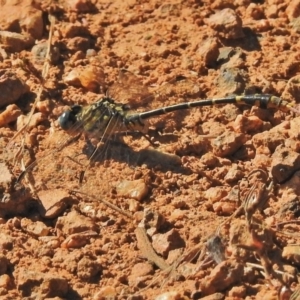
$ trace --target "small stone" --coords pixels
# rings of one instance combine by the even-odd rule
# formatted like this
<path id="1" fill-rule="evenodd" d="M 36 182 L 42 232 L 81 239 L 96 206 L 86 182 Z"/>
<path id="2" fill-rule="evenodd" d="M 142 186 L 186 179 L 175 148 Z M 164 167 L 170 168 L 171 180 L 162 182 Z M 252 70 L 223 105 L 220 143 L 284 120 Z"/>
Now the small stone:
<path id="1" fill-rule="evenodd" d="M 213 293 L 220 292 L 224 291 L 224 290 L 233 285 L 238 285 L 242 278 L 243 274 L 243 265 L 231 260 L 226 260 L 217 265 L 211 272 L 210 275 L 207 276 L 201 281 L 200 286 L 203 295 L 209 295 Z"/>
<path id="2" fill-rule="evenodd" d="M 131 198 L 129 199 L 128 200 L 128 210 L 131 212 L 136 212 L 140 210 L 141 206 L 139 202 L 136 200 Z"/>
<path id="3" fill-rule="evenodd" d="M 98 236 L 98 233 L 94 231 L 84 231 L 86 232 L 72 234 L 68 236 L 67 237 L 61 244 L 61 247 L 64 248 L 81 248 L 83 247 L 90 242 L 90 238 L 96 236 Z"/>
<path id="4" fill-rule="evenodd" d="M 64 82 L 69 85 L 71 85 L 76 87 L 81 86 L 92 92 L 97 92 L 101 90 L 105 85 L 105 75 L 103 69 L 99 67 L 91 65 L 87 66 L 84 67 L 80 66 L 79 66 L 75 69 L 74 69 L 64 78 Z"/>
<path id="5" fill-rule="evenodd" d="M 34 39 L 30 36 L 17 33 L 8 31 L 0 31 L 0 42 L 4 47 L 6 49 L 10 52 L 19 52 L 25 49 L 27 49 L 34 45 Z"/>
<path id="6" fill-rule="evenodd" d="M 81 233 L 87 231 L 93 231 L 98 232 L 98 226 L 91 219 L 80 214 L 76 211 L 70 211 L 66 216 L 60 217 L 58 219 L 56 225 L 56 229 L 60 230 L 63 234 L 68 235 L 77 233 Z"/>
<path id="7" fill-rule="evenodd" d="M 4 288 L 7 289 L 12 285 L 12 281 L 9 275 L 5 274 L 4 274 L 0 276 L 0 288 Z"/>
<path id="8" fill-rule="evenodd" d="M 244 174 L 243 173 L 238 167 L 235 163 L 228 171 L 224 179 L 227 183 L 232 183 L 236 182 L 242 178 L 243 178 Z"/>
<path id="9" fill-rule="evenodd" d="M 279 145 L 283 145 L 286 138 L 284 135 L 279 132 L 270 131 L 266 131 L 264 132 L 253 135 L 252 142 L 254 146 L 256 149 L 262 146 L 267 147 L 268 147 L 272 154 Z"/>
<path id="10" fill-rule="evenodd" d="M 220 187 L 212 187 L 205 191 L 204 193 L 204 197 L 210 201 L 210 202 L 214 203 L 219 201 L 228 195 L 228 194 L 227 190 L 223 187 L 222 186 Z"/>
<path id="11" fill-rule="evenodd" d="M 13 178 L 13 174 L 10 171 L 8 167 L 5 163 L 1 162 L 0 165 L 0 171 L 1 169 L 0 176 L 0 186 L 7 185 L 8 188 L 11 182 Z"/>
<path id="12" fill-rule="evenodd" d="M 220 201 L 213 204 L 213 211 L 217 213 L 219 215 L 223 215 L 227 216 L 231 215 L 235 212 L 238 207 L 237 203 L 235 202 L 229 201 L 223 200 L 225 201 Z"/>
<path id="13" fill-rule="evenodd" d="M 198 47 L 197 54 L 198 55 L 201 57 L 204 62 L 205 65 L 207 66 L 211 66 L 215 65 L 219 54 L 219 44 L 218 39 L 214 38 L 208 38 L 200 43 Z"/>
<path id="14" fill-rule="evenodd" d="M 245 143 L 246 137 L 242 134 L 226 131 L 226 132 L 222 134 L 215 139 L 214 139 L 212 143 L 213 149 L 213 153 L 218 156 L 221 157 L 225 157 L 233 154 Z"/>
<path id="15" fill-rule="evenodd" d="M 84 25 L 80 24 L 67 23 L 66 25 L 61 27 L 63 37 L 68 38 L 73 38 L 79 36 L 87 36 L 89 35 L 89 31 L 88 30 Z"/>
<path id="16" fill-rule="evenodd" d="M 210 168 L 216 167 L 219 163 L 219 161 L 217 157 L 210 152 L 209 153 L 205 153 L 201 158 L 201 162 L 206 166 Z"/>
<path id="17" fill-rule="evenodd" d="M 30 130 L 36 127 L 42 122 L 46 120 L 46 115 L 40 112 L 38 112 L 33 114 L 29 121 L 29 117 L 28 115 L 21 115 L 17 118 L 17 122 L 16 126 L 18 130 L 21 130 L 24 126 L 25 125 L 27 126 L 27 130 Z M 28 124 L 28 120 L 29 122 Z"/>
<path id="18" fill-rule="evenodd" d="M 14 104 L 10 104 L 12 105 L 8 105 L 4 111 L 0 114 L 0 127 L 5 126 L 12 122 L 16 121 L 17 119 L 22 113 L 18 106 Z"/>
<path id="19" fill-rule="evenodd" d="M 234 123 L 234 129 L 236 132 L 247 133 L 251 132 L 255 132 L 261 129 L 263 125 L 263 121 L 259 119 L 259 118 L 255 116 L 251 116 L 247 117 L 243 115 L 238 115 Z"/>
<path id="20" fill-rule="evenodd" d="M 90 41 L 88 38 L 82 37 L 75 37 L 73 38 L 68 40 L 67 47 L 70 51 L 74 52 L 79 51 L 85 52 L 86 50 L 90 48 Z"/>
<path id="21" fill-rule="evenodd" d="M 216 83 L 217 88 L 222 91 L 222 95 L 229 95 L 242 93 L 245 89 L 247 80 L 247 73 L 240 68 L 238 67 L 227 67 L 224 65 L 215 81 Z M 232 62 L 230 60 L 228 64 Z"/>
<path id="22" fill-rule="evenodd" d="M 49 228 L 43 223 L 39 221 L 34 222 L 29 219 L 25 218 L 22 218 L 21 221 L 21 228 L 26 232 L 32 235 L 37 237 L 46 236 L 49 234 Z"/>
<path id="23" fill-rule="evenodd" d="M 29 87 L 20 79 L 13 73 L 9 71 L 5 70 L 0 70 L 0 107 L 2 107 L 13 103 L 17 101 L 21 96 L 29 91 Z"/>
<path id="24" fill-rule="evenodd" d="M 166 256 L 170 250 L 175 250 L 173 249 L 181 248 L 185 246 L 185 244 L 184 240 L 180 237 L 179 232 L 174 229 L 172 229 L 166 233 L 162 234 L 156 234 L 152 236 L 152 245 L 156 252 L 164 256 Z"/>
<path id="25" fill-rule="evenodd" d="M 40 204 L 39 209 L 42 216 L 46 218 L 53 218 L 57 217 L 65 210 L 67 206 L 67 202 L 70 200 L 70 196 L 68 192 L 64 190 L 60 189 L 55 189 L 53 190 L 44 190 L 39 192 L 38 195 L 40 200 Z"/>
<path id="26" fill-rule="evenodd" d="M 290 149 L 283 146 L 278 146 L 272 156 L 272 160 L 271 169 L 272 176 L 276 182 L 281 183 L 283 182 L 293 175 L 300 167 L 300 154 Z"/>
<path id="27" fill-rule="evenodd" d="M 227 39 L 236 39 L 244 37 L 244 34 L 242 28 L 242 20 L 234 10 L 227 8 L 217 12 L 208 19 L 206 21 L 207 24 L 212 28 L 221 36 Z"/>
<path id="28" fill-rule="evenodd" d="M 86 54 L 86 56 L 87 58 L 91 57 L 95 57 L 97 54 L 97 52 L 93 49 L 87 49 Z"/>
<path id="29" fill-rule="evenodd" d="M 117 185 L 116 189 L 117 193 L 119 196 L 128 197 L 135 199 L 139 201 L 142 201 L 148 193 L 148 188 L 143 179 L 138 179 L 136 180 L 131 181 L 127 180 L 124 180 Z"/>
<path id="30" fill-rule="evenodd" d="M 85 281 L 90 281 L 96 276 L 100 273 L 101 269 L 102 269 L 100 263 L 88 257 L 84 257 L 78 262 L 77 267 L 77 274 L 79 278 Z"/>
<path id="31" fill-rule="evenodd" d="M 133 276 L 137 276 L 135 277 L 142 276 L 150 275 L 154 274 L 154 272 L 153 265 L 149 263 L 137 263 L 132 267 L 131 274 Z"/>

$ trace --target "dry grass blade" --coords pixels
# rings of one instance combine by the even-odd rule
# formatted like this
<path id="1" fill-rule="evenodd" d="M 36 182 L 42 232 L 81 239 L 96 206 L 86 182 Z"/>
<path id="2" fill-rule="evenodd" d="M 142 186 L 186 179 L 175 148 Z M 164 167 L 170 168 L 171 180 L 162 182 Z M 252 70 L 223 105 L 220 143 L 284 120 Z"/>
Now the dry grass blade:
<path id="1" fill-rule="evenodd" d="M 28 118 L 27 122 L 14 136 L 9 143 L 7 147 L 9 148 L 12 142 L 22 133 L 28 128 L 31 121 L 37 105 L 41 98 L 45 83 L 48 78 L 50 63 L 51 46 L 55 23 L 55 17 L 50 15 L 49 17 L 50 25 L 49 33 L 48 42 L 45 60 L 43 66 L 41 80 L 39 89 L 37 93 L 35 101 L 28 116 Z M 20 158 L 16 158 L 16 160 L 22 160 L 22 154 L 24 150 L 25 142 L 25 135 L 24 135 L 21 140 L 20 151 L 18 151 L 18 155 L 20 155 Z M 24 172 L 24 162 L 20 165 L 22 165 L 22 169 Z"/>
<path id="2" fill-rule="evenodd" d="M 129 218 L 132 219 L 132 215 L 129 213 L 121 209 L 115 205 L 110 202 L 105 200 L 106 199 L 98 198 L 96 200 L 101 202 L 108 207 Z M 72 191 L 72 193 L 84 195 L 86 197 L 90 199 L 92 198 L 91 196 L 83 192 L 77 191 Z"/>

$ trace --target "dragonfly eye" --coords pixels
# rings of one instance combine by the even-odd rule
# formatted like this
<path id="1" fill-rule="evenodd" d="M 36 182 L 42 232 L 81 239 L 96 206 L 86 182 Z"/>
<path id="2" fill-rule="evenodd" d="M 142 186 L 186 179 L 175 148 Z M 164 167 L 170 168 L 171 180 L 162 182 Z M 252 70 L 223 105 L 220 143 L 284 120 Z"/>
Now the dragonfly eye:
<path id="1" fill-rule="evenodd" d="M 81 111 L 81 106 L 77 105 L 71 107 L 71 110 L 68 110 L 64 112 L 63 113 L 58 119 L 58 122 L 60 126 L 63 130 L 68 130 L 72 128 L 72 127 L 77 121 L 76 115 Z"/>

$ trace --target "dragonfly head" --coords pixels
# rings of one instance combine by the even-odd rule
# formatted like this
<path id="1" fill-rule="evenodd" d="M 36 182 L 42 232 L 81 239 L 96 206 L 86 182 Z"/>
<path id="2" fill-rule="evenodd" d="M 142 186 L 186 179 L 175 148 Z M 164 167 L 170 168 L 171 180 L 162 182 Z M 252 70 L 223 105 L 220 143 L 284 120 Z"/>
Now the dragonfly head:
<path id="1" fill-rule="evenodd" d="M 63 112 L 58 119 L 58 122 L 61 128 L 66 131 L 70 130 L 78 120 L 77 119 L 76 115 L 82 110 L 82 107 L 79 105 L 75 105 L 70 108 L 70 109 Z"/>

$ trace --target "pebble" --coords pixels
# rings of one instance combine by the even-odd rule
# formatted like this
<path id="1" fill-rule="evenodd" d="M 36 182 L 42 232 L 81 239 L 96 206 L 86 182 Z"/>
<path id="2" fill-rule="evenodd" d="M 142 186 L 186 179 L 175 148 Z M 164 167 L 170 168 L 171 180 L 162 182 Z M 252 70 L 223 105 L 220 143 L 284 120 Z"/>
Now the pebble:
<path id="1" fill-rule="evenodd" d="M 153 275 L 154 273 L 153 265 L 152 265 L 149 263 L 138 263 L 133 266 L 131 273 L 128 277 L 128 282 L 129 286 L 133 286 L 138 287 L 145 286 L 145 281 L 149 279 L 148 277 L 150 277 L 147 275 Z"/>
<path id="2" fill-rule="evenodd" d="M 210 202 L 214 203 L 219 201 L 224 198 L 228 195 L 228 191 L 223 187 L 221 186 L 217 187 L 219 186 L 215 187 L 212 187 L 205 191 L 204 193 L 204 197 L 210 201 Z"/>
<path id="3" fill-rule="evenodd" d="M 223 200 L 225 201 L 220 201 L 213 204 L 213 211 L 215 212 L 219 215 L 224 215 L 228 216 L 234 213 L 238 207 L 237 203 L 235 202 L 229 201 Z"/>
<path id="4" fill-rule="evenodd" d="M 200 287 L 203 295 L 209 295 L 217 292 L 221 292 L 233 285 L 238 285 L 242 279 L 243 273 L 243 265 L 231 260 L 226 260 L 217 265 L 211 272 L 210 274 L 203 279 L 200 283 Z"/>
<path id="5" fill-rule="evenodd" d="M 267 147 L 270 151 L 272 154 L 278 146 L 284 144 L 286 137 L 282 134 L 279 132 L 270 131 L 267 131 L 253 135 L 252 142 L 254 146 L 256 149 L 262 146 Z"/>
<path id="6" fill-rule="evenodd" d="M 197 52 L 197 57 L 199 54 L 199 57 L 203 60 L 205 65 L 208 66 L 214 66 L 216 63 L 217 59 L 219 55 L 219 47 L 220 45 L 218 39 L 214 37 L 212 37 L 203 41 L 199 44 Z"/>
<path id="7" fill-rule="evenodd" d="M 143 179 L 138 179 L 136 180 L 131 181 L 127 180 L 124 180 L 117 185 L 116 190 L 118 195 L 121 196 L 125 197 L 129 197 L 138 201 L 142 201 L 147 195 L 149 190 L 147 185 L 146 184 Z"/>
<path id="8" fill-rule="evenodd" d="M 60 231 L 67 236 L 68 235 L 78 233 L 82 233 L 88 231 L 92 231 L 97 232 L 99 231 L 98 227 L 93 220 L 80 214 L 76 211 L 71 211 L 66 215 L 58 218 L 56 225 L 56 229 Z"/>
<path id="9" fill-rule="evenodd" d="M 246 133 L 259 131 L 262 127 L 263 125 L 263 121 L 258 118 L 259 117 L 253 116 L 249 116 L 247 117 L 243 115 L 238 115 L 238 116 L 234 122 L 234 130 L 237 132 Z"/>
<path id="10" fill-rule="evenodd" d="M 29 91 L 29 87 L 20 79 L 13 72 L 5 70 L 0 70 L 0 105 L 1 107 L 14 103 L 23 95 Z"/>
<path id="11" fill-rule="evenodd" d="M 157 233 L 159 234 L 154 234 L 152 237 L 152 245 L 155 251 L 163 256 L 167 256 L 168 252 L 175 249 L 184 247 L 185 243 L 176 229 L 171 229 L 171 230 L 163 234 Z"/>
<path id="12" fill-rule="evenodd" d="M 246 139 L 245 135 L 244 134 L 227 131 L 222 134 L 212 141 L 213 153 L 218 156 L 221 157 L 225 157 L 233 154 L 245 143 Z"/>
<path id="13" fill-rule="evenodd" d="M 77 274 L 79 278 L 85 281 L 90 281 L 98 275 L 102 269 L 101 264 L 97 261 L 96 260 L 89 257 L 84 257 L 78 262 L 77 267 Z"/>
<path id="14" fill-rule="evenodd" d="M 70 71 L 64 78 L 64 82 L 69 85 L 75 86 L 76 87 L 81 86 L 92 92 L 97 92 L 102 89 L 105 85 L 105 75 L 103 69 L 99 67 L 91 65 L 89 65 L 84 67 L 80 66 Z"/>
<path id="15" fill-rule="evenodd" d="M 219 161 L 217 157 L 210 152 L 206 153 L 201 156 L 201 161 L 205 166 L 209 168 L 216 167 L 219 163 Z"/>
<path id="16" fill-rule="evenodd" d="M 229 8 L 225 8 L 225 9 L 219 11 L 214 14 L 207 19 L 206 22 L 212 29 L 214 29 L 217 34 L 227 39 L 236 39 L 244 37 L 244 34 L 242 28 L 242 21 L 240 17 L 235 13 L 235 11 Z"/>
<path id="17" fill-rule="evenodd" d="M 74 52 L 79 51 L 85 52 L 90 48 L 91 44 L 90 39 L 85 37 L 74 37 L 70 39 L 69 39 L 67 43 L 67 47 L 70 51 L 74 53 Z"/>
<path id="18" fill-rule="evenodd" d="M 12 285 L 12 281 L 9 275 L 5 274 L 4 274 L 0 276 L 0 288 L 4 288 L 7 289 Z"/>
<path id="19" fill-rule="evenodd" d="M 242 179 L 244 175 L 242 171 L 239 168 L 237 164 L 233 164 L 233 166 L 229 169 L 227 174 L 226 175 L 224 179 L 227 183 L 232 183 L 236 182 L 241 179 Z"/>
<path id="20" fill-rule="evenodd" d="M 34 39 L 30 36 L 17 33 L 8 31 L 0 31 L 0 44 L 2 44 L 5 49 L 10 52 L 19 52 L 25 49 L 27 49 L 33 46 L 34 44 Z"/>
<path id="21" fill-rule="evenodd" d="M 38 112 L 33 114 L 29 122 L 29 116 L 27 115 L 20 115 L 17 120 L 17 125 L 16 123 L 17 130 L 20 130 L 26 125 L 27 130 L 30 130 L 35 128 L 42 122 L 46 120 L 46 115 L 40 112 Z"/>
<path id="22" fill-rule="evenodd" d="M 22 113 L 18 106 L 14 104 L 10 104 L 12 105 L 8 105 L 4 111 L 0 114 L 0 127 L 5 126 L 12 122 L 16 121 L 17 119 Z"/>
<path id="23" fill-rule="evenodd" d="M 98 233 L 94 231 L 87 231 L 85 232 L 72 234 L 68 236 L 67 237 L 61 244 L 61 247 L 64 248 L 81 248 L 85 246 L 86 244 L 90 243 L 90 238 L 94 236 L 98 236 Z"/>
<path id="24" fill-rule="evenodd" d="M 282 145 L 281 145 L 276 148 L 276 149 L 272 156 L 271 171 L 272 176 L 276 182 L 281 183 L 285 181 L 293 175 L 300 167 L 300 154 L 294 151 L 289 148 L 287 148 Z"/>
<path id="25" fill-rule="evenodd" d="M 49 234 L 49 228 L 43 223 L 39 221 L 34 222 L 31 220 L 27 218 L 22 218 L 21 220 L 21 224 L 20 224 L 22 229 L 29 234 L 37 237 L 46 236 Z"/>
<path id="26" fill-rule="evenodd" d="M 63 37 L 68 38 L 73 38 L 77 36 L 88 36 L 89 34 L 88 28 L 81 24 L 79 24 L 68 23 L 61 27 Z"/>
<path id="27" fill-rule="evenodd" d="M 215 81 L 216 81 L 216 85 L 218 89 L 218 90 L 222 91 L 222 96 L 226 95 L 239 94 L 244 92 L 245 88 L 247 74 L 241 68 L 231 67 L 222 67 L 220 72 L 218 76 Z"/>
<path id="28" fill-rule="evenodd" d="M 40 201 L 39 210 L 42 216 L 42 217 L 51 219 L 59 216 L 65 210 L 67 206 L 67 202 L 70 200 L 70 196 L 68 192 L 64 190 L 60 189 L 54 189 L 50 190 L 45 190 L 38 192 L 39 199 Z"/>
<path id="29" fill-rule="evenodd" d="M 131 275 L 136 277 L 150 275 L 154 274 L 154 272 L 153 265 L 149 263 L 138 263 L 133 266 L 131 271 Z"/>

